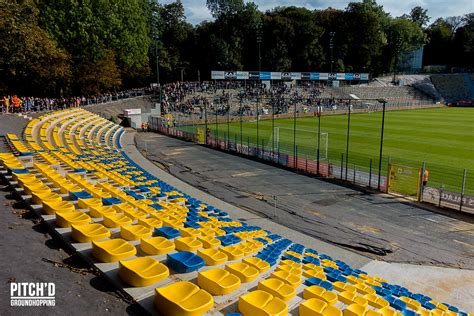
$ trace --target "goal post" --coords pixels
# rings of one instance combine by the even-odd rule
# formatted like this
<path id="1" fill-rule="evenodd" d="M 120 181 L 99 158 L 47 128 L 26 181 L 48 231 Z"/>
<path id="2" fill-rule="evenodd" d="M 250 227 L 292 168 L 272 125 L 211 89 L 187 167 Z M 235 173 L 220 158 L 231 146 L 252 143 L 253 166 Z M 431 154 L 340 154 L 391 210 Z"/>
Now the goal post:
<path id="1" fill-rule="evenodd" d="M 293 149 L 294 129 L 285 127 L 274 127 L 272 134 L 270 135 L 269 142 L 267 145 L 267 148 L 274 148 L 275 151 L 279 151 L 284 152 L 284 149 L 290 150 L 291 155 Z M 297 143 L 303 143 L 307 153 L 308 151 L 316 157 L 317 149 L 318 135 L 317 131 L 312 130 L 300 129 L 296 129 L 296 133 Z M 328 132 L 321 132 L 320 147 L 320 160 L 328 160 L 328 154 L 329 136 Z"/>

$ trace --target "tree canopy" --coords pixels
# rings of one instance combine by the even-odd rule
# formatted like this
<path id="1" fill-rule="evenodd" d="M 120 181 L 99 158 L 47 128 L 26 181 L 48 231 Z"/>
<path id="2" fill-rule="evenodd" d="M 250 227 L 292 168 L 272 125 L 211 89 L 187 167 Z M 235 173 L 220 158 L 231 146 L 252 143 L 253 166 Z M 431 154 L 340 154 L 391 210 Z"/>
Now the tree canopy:
<path id="1" fill-rule="evenodd" d="M 333 59 L 333 71 L 384 73 L 392 71 L 400 54 L 425 46 L 424 64 L 446 65 L 450 67 L 473 68 L 474 38 L 474 15 L 440 18 L 429 25 L 430 18 L 427 10 L 419 6 L 400 17 L 392 17 L 374 0 L 349 3 L 345 9 L 310 10 L 303 7 L 279 7 L 263 12 L 252 2 L 241 0 L 207 0 L 206 4 L 213 17 L 213 21 L 204 21 L 194 26 L 187 21 L 183 4 L 180 0 L 165 4 L 151 0 L 0 0 L 0 93 L 57 95 L 97 94 L 124 88 L 146 85 L 157 80 L 157 61 L 160 69 L 159 78 L 161 82 L 178 80 L 183 71 L 185 79 L 196 80 L 198 71 L 202 74 L 201 79 L 208 79 L 211 70 L 257 70 L 259 66 L 258 52 L 260 47 L 262 70 L 281 71 L 329 71 Z M 330 34 L 334 34 L 332 38 L 333 50 L 329 46 Z"/>

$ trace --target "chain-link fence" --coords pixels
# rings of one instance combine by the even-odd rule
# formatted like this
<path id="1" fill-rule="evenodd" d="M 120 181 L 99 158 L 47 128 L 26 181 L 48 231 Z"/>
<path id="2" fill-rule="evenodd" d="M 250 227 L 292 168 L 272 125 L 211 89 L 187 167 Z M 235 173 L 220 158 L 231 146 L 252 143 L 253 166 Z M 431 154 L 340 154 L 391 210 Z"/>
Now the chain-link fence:
<path id="1" fill-rule="evenodd" d="M 152 130 L 211 147 L 262 160 L 287 168 L 314 175 L 346 181 L 361 186 L 399 194 L 419 200 L 470 212 L 474 210 L 474 181 L 468 176 L 472 174 L 463 168 L 458 169 L 432 163 L 405 159 L 403 155 L 390 156 L 390 149 L 384 149 L 382 130 L 385 123 L 383 117 L 393 110 L 433 107 L 433 104 L 403 105 L 395 102 L 391 104 L 388 100 L 316 98 L 243 96 L 232 97 L 224 96 L 202 98 L 186 110 L 170 110 L 160 118 L 151 116 L 149 125 Z"/>

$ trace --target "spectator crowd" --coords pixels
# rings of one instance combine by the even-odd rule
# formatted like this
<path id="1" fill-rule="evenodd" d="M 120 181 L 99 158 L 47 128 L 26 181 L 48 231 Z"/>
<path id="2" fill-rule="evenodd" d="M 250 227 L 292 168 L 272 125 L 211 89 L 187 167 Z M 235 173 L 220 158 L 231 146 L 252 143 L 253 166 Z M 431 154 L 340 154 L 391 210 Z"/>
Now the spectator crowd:
<path id="1" fill-rule="evenodd" d="M 150 93 L 150 90 L 146 89 L 133 89 L 111 94 L 106 94 L 98 96 L 87 97 L 70 97 L 66 98 L 62 97 L 56 98 L 23 97 L 20 97 L 16 95 L 5 95 L 0 98 L 0 113 L 23 113 L 58 110 L 74 107 L 85 106 L 95 104 L 106 103 L 118 100 L 146 94 Z"/>

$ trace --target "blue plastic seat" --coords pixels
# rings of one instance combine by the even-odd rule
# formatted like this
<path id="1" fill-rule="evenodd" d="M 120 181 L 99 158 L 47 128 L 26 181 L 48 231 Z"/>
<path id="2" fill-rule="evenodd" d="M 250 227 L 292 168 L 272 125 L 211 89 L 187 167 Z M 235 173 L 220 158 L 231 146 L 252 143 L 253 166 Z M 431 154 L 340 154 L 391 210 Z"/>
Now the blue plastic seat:
<path id="1" fill-rule="evenodd" d="M 123 202 L 120 199 L 113 197 L 109 198 L 102 198 L 102 201 L 103 205 L 107 206 L 116 204 L 120 204 Z"/>
<path id="2" fill-rule="evenodd" d="M 302 261 L 304 264 L 309 263 L 316 264 L 314 265 L 320 266 L 320 264 L 321 264 L 319 259 L 311 256 L 305 256 Z"/>
<path id="3" fill-rule="evenodd" d="M 309 286 L 316 285 L 324 288 L 325 289 L 329 291 L 333 290 L 333 286 L 331 282 L 330 282 L 314 277 L 310 278 L 309 278 L 305 281 L 305 285 Z"/>
<path id="4" fill-rule="evenodd" d="M 339 281 L 345 283 L 347 282 L 347 278 L 337 273 L 333 272 L 334 273 L 327 273 L 326 276 L 329 281 L 334 282 Z"/>
<path id="5" fill-rule="evenodd" d="M 168 239 L 172 239 L 180 236 L 180 232 L 179 230 L 169 226 L 162 226 L 164 227 L 156 228 L 154 231 L 154 236 L 160 236 L 164 237 Z"/>
<path id="6" fill-rule="evenodd" d="M 69 192 L 69 193 L 70 200 L 74 200 L 73 201 L 80 199 L 89 199 L 94 197 L 89 193 L 86 191 L 80 191 L 78 192 Z"/>
<path id="7" fill-rule="evenodd" d="M 199 229 L 200 227 L 201 226 L 194 221 L 193 222 L 191 221 L 187 221 L 185 222 L 184 223 L 184 227 L 188 228 L 192 228 Z"/>
<path id="8" fill-rule="evenodd" d="M 217 236 L 216 238 L 220 240 L 222 246 L 227 246 L 239 243 L 241 240 L 241 238 L 231 234 L 232 235 Z"/>
<path id="9" fill-rule="evenodd" d="M 179 273 L 186 273 L 198 270 L 205 265 L 204 259 L 198 256 L 191 252 L 178 252 L 176 253 L 167 255 L 167 266 L 173 270 Z"/>

